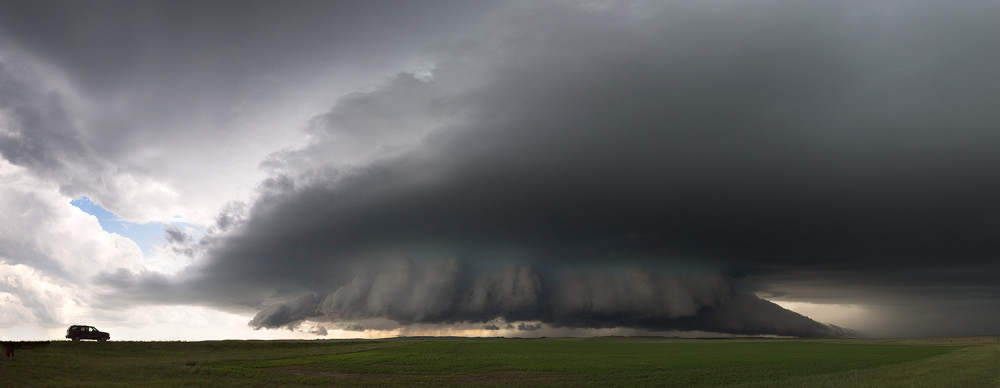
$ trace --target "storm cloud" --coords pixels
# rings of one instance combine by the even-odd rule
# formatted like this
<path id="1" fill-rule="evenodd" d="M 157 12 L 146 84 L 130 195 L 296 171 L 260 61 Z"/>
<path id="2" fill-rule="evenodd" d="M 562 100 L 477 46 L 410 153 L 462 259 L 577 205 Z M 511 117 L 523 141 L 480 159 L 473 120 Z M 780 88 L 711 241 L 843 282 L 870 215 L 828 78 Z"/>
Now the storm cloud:
<path id="1" fill-rule="evenodd" d="M 296 327 L 304 321 L 356 322 L 372 319 L 386 319 L 403 326 L 415 323 L 491 322 L 497 320 L 518 322 L 517 331 L 535 331 L 546 325 L 557 328 L 635 328 L 660 331 L 671 330 L 696 330 L 734 334 L 764 334 L 811 337 L 821 336 L 828 337 L 857 334 L 849 330 L 819 323 L 744 292 L 734 290 L 730 281 L 714 275 L 653 273 L 632 267 L 618 273 L 570 271 L 562 275 L 536 273 L 530 267 L 509 267 L 470 275 L 458 260 L 414 262 L 406 259 L 389 265 L 376 273 L 359 274 L 349 283 L 322 298 L 312 294 L 306 294 L 289 303 L 278 303 L 262 309 L 249 324 L 256 328 Z M 496 324 L 490 323 L 485 326 L 487 330 L 500 330 Z"/>
<path id="2" fill-rule="evenodd" d="M 434 69 L 427 75 L 401 73 L 374 90 L 350 95 L 310 122 L 308 146 L 273 154 L 266 165 L 274 171 L 239 231 L 218 240 L 207 260 L 186 274 L 188 285 L 225 281 L 221 294 L 266 290 L 271 302 L 247 299 L 245 304 L 267 303 L 250 325 L 277 328 L 307 319 L 345 321 L 380 317 L 398 322 L 486 322 L 496 318 L 573 327 L 630 327 L 796 335 L 830 335 L 832 329 L 755 297 L 754 292 L 775 292 L 769 280 L 791 278 L 807 284 L 822 273 L 838 273 L 833 283 L 854 284 L 874 274 L 899 273 L 887 293 L 917 291 L 926 283 L 948 284 L 938 271 L 970 265 L 995 276 L 997 168 L 998 114 L 987 101 L 996 101 L 1000 77 L 988 70 L 999 61 L 992 23 L 978 16 L 994 6 L 980 3 L 944 9 L 895 4 L 894 13 L 863 4 L 756 2 L 711 6 L 647 3 L 594 7 L 557 3 L 514 6 L 479 34 L 438 48 Z M 995 298 L 998 289 L 986 276 L 965 283 Z M 964 290 L 934 290 L 960 297 Z"/>
<path id="3" fill-rule="evenodd" d="M 477 14 L 493 7 L 492 2 L 445 0 L 441 3 L 337 2 L 306 1 L 289 8 L 263 1 L 205 3 L 157 1 L 141 3 L 113 0 L 83 4 L 43 1 L 4 1 L 0 24 L 0 105 L 6 125 L 0 136 L 0 156 L 60 183 L 66 196 L 87 196 L 124 219 L 142 222 L 166 222 L 181 214 L 187 220 L 204 223 L 226 202 L 242 199 L 244 189 L 263 178 L 256 167 L 267 154 L 297 143 L 299 122 L 315 114 L 337 96 L 367 86 L 402 64 L 408 68 L 419 62 L 420 50 L 460 26 L 475 22 Z"/>
<path id="4" fill-rule="evenodd" d="M 772 301 L 870 306 L 872 335 L 965 335 L 989 333 L 1000 323 L 999 242 L 1000 140 L 1000 72 L 1000 29 L 993 19 L 1000 7 L 992 2 L 862 1 L 583 2 L 551 1 L 420 7 L 413 22 L 405 17 L 415 7 L 290 7 L 279 12 L 277 28 L 253 34 L 269 7 L 255 2 L 228 24 L 198 23 L 192 34 L 209 36 L 189 50 L 184 37 L 163 38 L 164 52 L 213 53 L 233 36 L 256 36 L 211 65 L 187 57 L 169 71 L 199 70 L 152 101 L 172 101 L 205 79 L 230 79 L 233 88 L 168 105 L 180 112 L 251 93 L 248 85 L 267 87 L 329 65 L 354 62 L 319 60 L 325 54 L 378 61 L 419 44 L 424 60 L 418 67 L 377 68 L 383 79 L 331 93 L 339 98 L 298 122 L 297 138 L 254 159 L 261 177 L 251 198 L 230 198 L 199 240 L 170 228 L 166 240 L 193 263 L 173 275 L 138 269 L 110 269 L 93 278 L 112 300 L 127 304 L 197 304 L 230 311 L 255 311 L 250 327 L 295 329 L 309 322 L 314 332 L 435 325 L 541 332 L 551 328 L 605 328 L 803 336 L 857 335 L 787 310 Z M 135 161 L 124 144 L 146 144 L 137 133 L 112 124 L 77 138 L 55 130 L 1 138 L 0 153 L 12 163 L 38 169 L 67 154 Z M 102 96 L 125 82 L 96 58 L 81 60 L 60 41 L 30 34 L 35 55 L 60 63 L 80 65 L 84 88 Z M 187 144 L 187 136 L 232 117 L 216 111 L 224 120 L 207 119 L 162 139 L 169 144 Z M 400 22 L 377 28 L 351 19 L 331 30 L 322 18 L 340 14 Z M 275 88 L 274 98 L 262 98 L 247 111 L 296 94 L 296 90 Z M 213 131 L 201 150 L 213 151 L 229 135 Z M 157 172 L 155 156 L 131 166 Z M 5 35 L 17 37 L 31 29 L 15 22 Z M 90 139 L 116 133 L 128 135 L 100 145 Z M 277 79 L 249 82 L 273 66 Z M 323 37 L 332 37 L 344 51 L 330 52 Z M 50 153 L 27 143 L 50 144 L 63 151 Z M 16 116 L 25 118 L 45 104 L 39 102 Z M 21 92 L 22 83 L 6 82 L 0 87 Z M 181 9 L 176 16 L 202 13 Z"/>

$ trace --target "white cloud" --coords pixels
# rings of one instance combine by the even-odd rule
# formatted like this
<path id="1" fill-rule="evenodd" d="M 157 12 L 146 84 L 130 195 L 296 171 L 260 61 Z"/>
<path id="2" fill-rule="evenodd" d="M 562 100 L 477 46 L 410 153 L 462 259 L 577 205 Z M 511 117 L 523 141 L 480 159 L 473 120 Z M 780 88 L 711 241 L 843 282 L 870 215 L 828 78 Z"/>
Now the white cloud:
<path id="1" fill-rule="evenodd" d="M 236 313 L 224 312 L 199 306 L 168 305 L 170 306 L 142 306 L 120 311 L 110 311 L 95 317 L 92 324 L 112 334 L 112 339 L 123 340 L 198 340 L 315 338 L 315 335 L 278 330 L 254 330 L 246 325 L 250 317 Z"/>
<path id="2" fill-rule="evenodd" d="M 104 231 L 95 217 L 70 204 L 71 198 L 63 195 L 57 185 L 34 176 L 26 168 L 15 166 L 0 158 L 0 312 L 0 326 L 4 329 L 5 339 L 38 339 L 40 335 L 51 337 L 70 324 L 102 322 L 113 328 L 118 324 L 128 324 L 140 317 L 155 316 L 143 312 L 131 314 L 116 312 L 117 307 L 103 303 L 89 283 L 92 275 L 118 268 L 136 270 L 144 268 L 146 259 L 136 243 L 122 236 Z M 181 321 L 190 321 L 198 315 L 186 314 Z"/>
<path id="3" fill-rule="evenodd" d="M 61 278 L 78 282 L 109 268 L 122 268 L 137 269 L 141 267 L 142 254 L 135 242 L 118 235 L 105 232 L 94 216 L 85 213 L 71 204 L 71 198 L 61 194 L 57 185 L 31 176 L 26 169 L 12 165 L 4 160 L 0 160 L 0 247 L 0 255 L 13 264 L 24 264 Z"/>
<path id="4" fill-rule="evenodd" d="M 66 320 L 78 314 L 85 303 L 88 296 L 79 292 L 78 288 L 73 285 L 55 280 L 28 266 L 19 264 L 12 265 L 0 259 L 0 306 L 5 311 L 0 317 L 0 326 L 15 326 L 33 323 L 40 323 L 44 325 L 52 325 Z"/>

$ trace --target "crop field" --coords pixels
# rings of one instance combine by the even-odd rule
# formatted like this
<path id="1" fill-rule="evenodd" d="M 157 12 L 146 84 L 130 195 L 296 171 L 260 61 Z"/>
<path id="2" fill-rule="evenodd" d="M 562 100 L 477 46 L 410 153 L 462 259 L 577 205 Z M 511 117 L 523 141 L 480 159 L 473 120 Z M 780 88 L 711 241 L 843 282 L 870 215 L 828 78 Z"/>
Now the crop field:
<path id="1" fill-rule="evenodd" d="M 977 337 L 961 339 L 894 340 L 687 340 L 656 338 L 520 339 L 468 339 L 448 338 L 354 341 L 77 342 L 57 341 L 44 346 L 16 350 L 15 358 L 0 360 L 0 386 L 201 386 L 458 385 L 600 386 L 789 387 L 810 386 L 935 387 L 952 386 L 975 387 L 1000 387 L 1000 343 L 996 337 Z"/>

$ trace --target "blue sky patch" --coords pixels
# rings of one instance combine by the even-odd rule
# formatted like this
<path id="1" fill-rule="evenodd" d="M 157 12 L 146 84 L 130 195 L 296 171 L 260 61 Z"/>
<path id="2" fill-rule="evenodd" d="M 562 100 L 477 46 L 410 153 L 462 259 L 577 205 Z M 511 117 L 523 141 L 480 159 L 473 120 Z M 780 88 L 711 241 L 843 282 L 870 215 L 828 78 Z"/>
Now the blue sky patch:
<path id="1" fill-rule="evenodd" d="M 140 224 L 125 221 L 102 207 L 92 202 L 88 197 L 84 196 L 71 201 L 71 204 L 87 213 L 96 216 L 102 228 L 108 232 L 117 234 L 132 240 L 138 244 L 145 256 L 151 256 L 153 245 L 164 243 L 164 224 L 155 222 Z"/>

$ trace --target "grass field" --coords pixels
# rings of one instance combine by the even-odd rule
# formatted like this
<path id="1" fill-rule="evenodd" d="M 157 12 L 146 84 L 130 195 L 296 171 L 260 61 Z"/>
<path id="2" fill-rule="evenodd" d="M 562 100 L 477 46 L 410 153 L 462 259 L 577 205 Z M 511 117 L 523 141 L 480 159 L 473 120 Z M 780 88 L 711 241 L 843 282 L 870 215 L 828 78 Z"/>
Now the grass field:
<path id="1" fill-rule="evenodd" d="M 55 342 L 43 347 L 18 350 L 15 359 L 0 361 L 0 386 L 307 386 L 348 385 L 508 385 L 624 386 L 767 387 L 829 386 L 914 387 L 1000 387 L 1000 342 L 991 336 L 964 339 L 811 341 L 807 340 L 684 340 L 651 338 L 533 339 L 411 339 L 368 341 L 220 341 L 198 342 Z"/>

